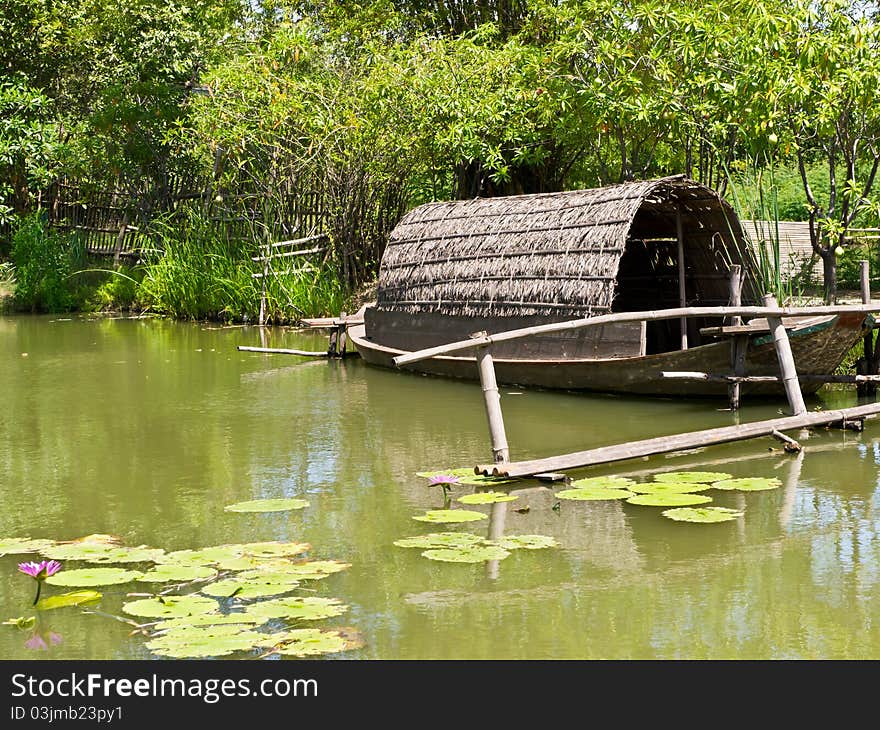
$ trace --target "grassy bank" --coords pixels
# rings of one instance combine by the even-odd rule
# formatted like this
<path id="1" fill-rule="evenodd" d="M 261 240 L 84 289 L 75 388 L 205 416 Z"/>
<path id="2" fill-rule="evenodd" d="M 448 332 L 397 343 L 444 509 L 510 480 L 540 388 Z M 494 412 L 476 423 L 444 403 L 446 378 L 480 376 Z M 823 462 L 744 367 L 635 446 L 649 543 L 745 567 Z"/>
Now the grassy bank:
<path id="1" fill-rule="evenodd" d="M 262 274 L 262 264 L 252 260 L 260 252 L 257 243 L 225 240 L 196 216 L 176 221 L 157 221 L 150 233 L 152 247 L 144 250 L 138 260 L 114 268 L 108 258 L 88 255 L 78 236 L 48 228 L 38 215 L 21 220 L 12 237 L 10 259 L 0 270 L 0 297 L 7 311 L 31 312 L 112 311 L 150 312 L 185 319 L 214 320 L 229 322 L 257 322 L 263 300 L 267 323 L 290 324 L 303 317 L 333 314 L 345 309 L 351 299 L 329 262 L 313 264 L 293 272 L 287 263 L 275 267 L 282 270 L 257 279 L 253 274 Z"/>

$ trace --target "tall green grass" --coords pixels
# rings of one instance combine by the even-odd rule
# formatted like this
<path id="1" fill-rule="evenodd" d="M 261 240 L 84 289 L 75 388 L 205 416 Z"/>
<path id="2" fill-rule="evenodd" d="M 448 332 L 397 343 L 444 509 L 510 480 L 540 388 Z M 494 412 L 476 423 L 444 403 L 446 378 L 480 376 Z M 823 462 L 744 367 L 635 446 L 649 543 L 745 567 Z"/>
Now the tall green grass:
<path id="1" fill-rule="evenodd" d="M 152 229 L 154 248 L 146 253 L 142 266 L 143 274 L 138 296 L 141 302 L 155 311 L 181 318 L 253 322 L 259 317 L 263 281 L 253 275 L 262 272 L 262 264 L 252 260 L 260 251 L 258 241 L 228 240 L 196 210 L 155 221 Z M 293 322 L 302 317 L 336 313 L 345 305 L 346 293 L 331 267 L 325 265 L 292 272 L 284 271 L 294 267 L 281 259 L 272 264 L 279 273 L 271 272 L 266 278 L 265 294 L 267 322 L 279 324 Z"/>
<path id="2" fill-rule="evenodd" d="M 802 287 L 798 280 L 788 274 L 783 261 L 779 230 L 780 213 L 779 194 L 774 162 L 770 159 L 763 165 L 754 159 L 749 169 L 736 175 L 728 174 L 728 183 L 734 207 L 740 219 L 754 221 L 743 224 L 758 266 L 759 285 L 764 293 L 772 293 L 780 303 L 791 303 L 802 297 Z"/>

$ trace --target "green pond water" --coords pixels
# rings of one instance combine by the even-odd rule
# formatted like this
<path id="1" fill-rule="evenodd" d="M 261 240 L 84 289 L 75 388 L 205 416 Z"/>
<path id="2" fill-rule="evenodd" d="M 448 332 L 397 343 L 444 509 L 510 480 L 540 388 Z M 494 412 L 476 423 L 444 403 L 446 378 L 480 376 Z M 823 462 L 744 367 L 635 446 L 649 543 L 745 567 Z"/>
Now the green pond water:
<path id="1" fill-rule="evenodd" d="M 491 456 L 479 385 L 377 370 L 355 358 L 327 363 L 288 356 L 238 352 L 236 345 L 261 345 L 258 329 L 127 318 L 0 317 L 0 535 L 68 540 L 95 533 L 118 535 L 127 546 L 146 545 L 174 550 L 251 541 L 306 541 L 312 545 L 307 558 L 344 560 L 353 567 L 307 586 L 301 595 L 335 597 L 350 607 L 346 613 L 313 625 L 357 628 L 365 645 L 330 657 L 431 659 L 860 658 L 880 658 L 880 422 L 869 420 L 863 433 L 818 430 L 800 436 L 805 447 L 800 457 L 784 454 L 768 439 L 571 473 L 574 478 L 617 473 L 645 481 L 661 471 L 695 469 L 778 478 L 782 487 L 756 493 L 712 491 L 713 505 L 741 509 L 745 516 L 732 522 L 704 525 L 674 522 L 661 516 L 662 509 L 611 501 L 557 501 L 553 490 L 535 481 L 516 484 L 518 500 L 494 508 L 495 520 L 447 526 L 418 523 L 412 516 L 443 506 L 442 492 L 415 472 L 484 462 Z M 734 423 L 723 402 L 633 399 L 503 388 L 502 399 L 513 459 L 543 456 L 628 440 Z M 35 556 L 0 556 L 0 619 L 38 615 L 34 630 L 0 625 L 0 658 L 123 659 L 153 656 L 129 624 L 115 620 L 128 593 L 152 593 L 158 587 L 136 582 L 103 588 L 104 598 L 88 614 L 75 607 L 33 612 L 33 581 L 15 570 L 18 562 Z M 434 531 L 498 532 L 503 514 L 505 535 L 544 534 L 559 541 L 558 549 L 512 551 L 505 560 L 475 565 L 425 560 L 418 549 L 394 547 L 394 540 Z M 303 496 L 310 506 L 298 511 L 257 514 L 225 512 L 224 506 L 245 500 Z M 326 337 L 278 329 L 265 336 L 269 346 L 326 349 Z M 854 404 L 853 391 L 835 389 L 808 400 L 809 408 Z M 785 403 L 747 404 L 742 420 L 773 417 Z M 493 506 L 452 504 L 491 515 Z M 69 590 L 46 585 L 44 596 Z M 452 498 L 475 490 L 456 486 Z M 66 570 L 86 565 L 65 561 Z"/>

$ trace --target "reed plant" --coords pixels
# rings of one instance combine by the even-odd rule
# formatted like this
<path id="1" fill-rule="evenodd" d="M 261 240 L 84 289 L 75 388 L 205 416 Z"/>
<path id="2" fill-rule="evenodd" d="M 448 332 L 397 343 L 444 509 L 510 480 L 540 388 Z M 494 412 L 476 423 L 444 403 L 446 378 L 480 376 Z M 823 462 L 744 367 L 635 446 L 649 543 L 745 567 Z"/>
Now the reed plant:
<path id="1" fill-rule="evenodd" d="M 757 264 L 758 284 L 762 292 L 773 294 L 780 303 L 792 303 L 803 298 L 803 293 L 799 277 L 792 276 L 788 271 L 787 262 L 783 262 L 779 226 L 780 219 L 779 190 L 775 176 L 775 166 L 773 160 L 769 158 L 762 166 L 757 159 L 753 159 L 746 170 L 738 174 L 732 174 L 727 170 L 728 187 L 734 207 L 741 221 L 751 221 L 742 225 Z"/>
<path id="2" fill-rule="evenodd" d="M 154 310 L 180 318 L 254 322 L 259 316 L 261 296 L 265 296 L 267 321 L 278 324 L 292 322 L 300 318 L 338 312 L 345 302 L 345 290 L 329 264 L 291 269 L 279 264 L 280 272 L 269 271 L 265 283 L 254 275 L 262 272 L 261 264 L 252 260 L 260 254 L 260 243 L 254 240 L 229 239 L 198 210 L 190 210 L 181 214 L 159 218 L 152 223 L 153 248 L 145 253 L 143 271 L 138 296 L 142 303 Z"/>

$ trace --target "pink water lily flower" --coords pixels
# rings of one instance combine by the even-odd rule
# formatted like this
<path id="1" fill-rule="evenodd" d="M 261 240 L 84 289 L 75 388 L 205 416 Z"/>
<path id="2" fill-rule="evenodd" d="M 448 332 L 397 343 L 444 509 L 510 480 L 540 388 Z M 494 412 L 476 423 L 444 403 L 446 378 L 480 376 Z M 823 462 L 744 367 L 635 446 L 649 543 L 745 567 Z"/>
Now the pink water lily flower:
<path id="1" fill-rule="evenodd" d="M 438 475 L 430 477 L 430 485 L 444 485 L 448 486 L 459 483 L 459 478 L 455 476 L 449 475 Z"/>
<path id="2" fill-rule="evenodd" d="M 45 579 L 55 574 L 61 570 L 62 566 L 60 562 L 53 560 L 48 561 L 20 563 L 18 566 L 19 571 L 33 578 L 37 581 L 37 589 L 33 604 L 35 606 L 39 598 L 42 584 Z"/>
<path id="3" fill-rule="evenodd" d="M 23 573 L 32 577 L 37 580 L 42 580 L 57 573 L 62 567 L 60 562 L 53 560 L 47 561 L 19 563 L 18 570 Z"/>

